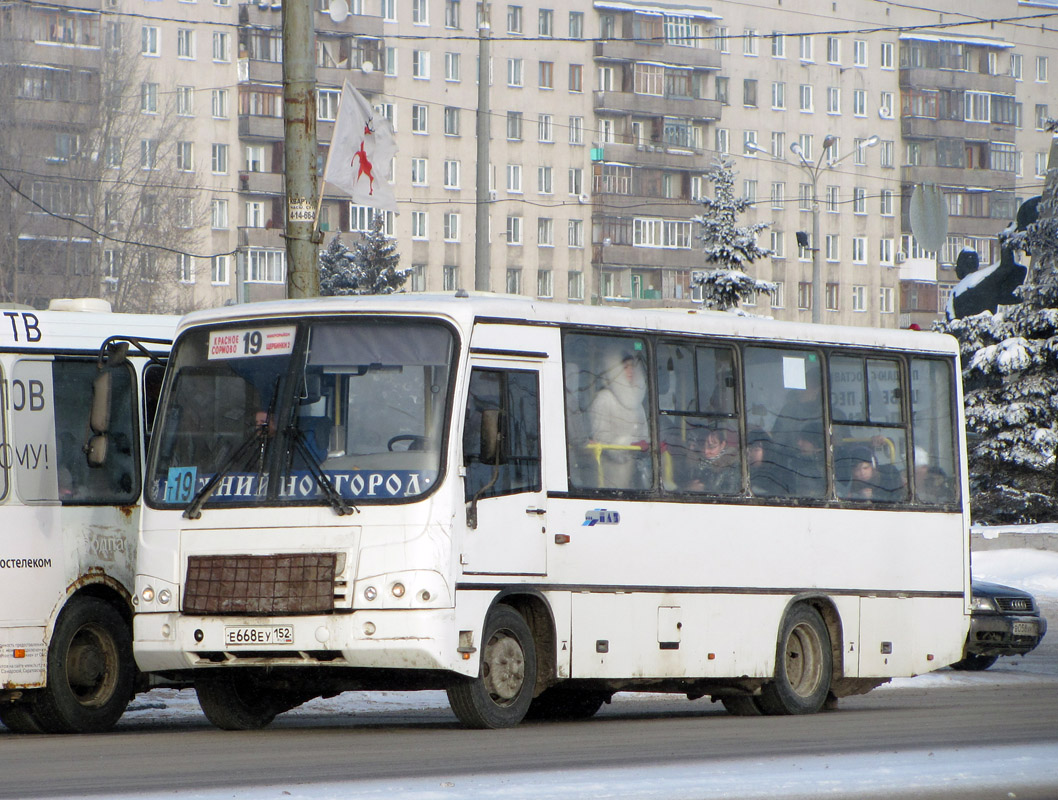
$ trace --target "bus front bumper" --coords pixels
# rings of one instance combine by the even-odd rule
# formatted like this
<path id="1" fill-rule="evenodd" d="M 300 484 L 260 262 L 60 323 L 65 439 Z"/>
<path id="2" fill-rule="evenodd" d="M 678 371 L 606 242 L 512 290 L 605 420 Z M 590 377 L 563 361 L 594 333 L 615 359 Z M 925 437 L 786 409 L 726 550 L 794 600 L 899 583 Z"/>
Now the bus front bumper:
<path id="1" fill-rule="evenodd" d="M 276 618 L 264 617 L 244 617 L 186 616 L 179 613 L 137 613 L 134 618 L 134 654 L 140 669 L 149 673 L 222 666 L 342 666 L 363 668 L 447 670 L 470 676 L 477 673 L 478 659 L 457 651 L 459 638 L 453 609 L 355 611 L 344 614 Z"/>

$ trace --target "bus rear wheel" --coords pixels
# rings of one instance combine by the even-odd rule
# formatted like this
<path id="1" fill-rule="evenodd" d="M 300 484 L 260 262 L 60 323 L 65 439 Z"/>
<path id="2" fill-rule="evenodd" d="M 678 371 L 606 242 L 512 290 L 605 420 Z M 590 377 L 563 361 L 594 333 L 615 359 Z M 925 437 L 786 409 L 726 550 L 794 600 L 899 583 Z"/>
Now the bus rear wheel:
<path id="1" fill-rule="evenodd" d="M 737 716 L 760 716 L 764 713 L 759 702 L 759 698 L 747 695 L 733 695 L 719 698 L 725 709 L 730 715 Z"/>
<path id="2" fill-rule="evenodd" d="M 252 676 L 242 670 L 224 669 L 209 669 L 197 675 L 194 684 L 200 706 L 207 719 L 215 726 L 223 730 L 259 730 L 270 724 L 282 708 L 273 702 L 269 691 Z"/>
<path id="3" fill-rule="evenodd" d="M 490 729 L 513 727 L 523 720 L 531 703 L 536 680 L 537 662 L 532 632 L 522 616 L 510 606 L 499 605 L 489 613 L 482 636 L 483 645 L 478 677 L 471 679 L 463 679 L 447 688 L 449 702 L 455 714 L 464 725 L 471 728 Z"/>
<path id="4" fill-rule="evenodd" d="M 72 599 L 61 613 L 54 628 L 48 653 L 47 686 L 34 697 L 31 715 L 46 733 L 91 733 L 109 730 L 120 719 L 133 695 L 136 673 L 132 652 L 132 639 L 128 624 L 115 608 L 101 599 L 90 597 L 77 597 Z"/>
<path id="5" fill-rule="evenodd" d="M 811 606 L 800 604 L 791 608 L 784 619 L 777 647 L 774 679 L 763 686 L 758 702 L 762 711 L 770 715 L 785 715 L 815 713 L 822 708 L 828 697 L 832 675 L 832 654 L 829 634 L 821 615 Z"/>

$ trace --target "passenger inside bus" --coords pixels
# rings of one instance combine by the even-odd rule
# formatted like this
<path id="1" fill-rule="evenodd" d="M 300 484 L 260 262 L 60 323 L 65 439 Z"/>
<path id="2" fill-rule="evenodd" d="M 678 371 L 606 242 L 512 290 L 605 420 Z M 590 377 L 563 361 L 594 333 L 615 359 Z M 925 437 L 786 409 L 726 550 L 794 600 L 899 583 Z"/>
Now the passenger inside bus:
<path id="1" fill-rule="evenodd" d="M 750 476 L 750 488 L 753 495 L 760 497 L 778 497 L 787 496 L 790 492 L 790 473 L 779 464 L 775 454 L 774 443 L 769 435 L 763 430 L 755 429 L 749 433 L 747 454 Z"/>
<path id="2" fill-rule="evenodd" d="M 690 435 L 690 450 L 682 466 L 680 488 L 693 492 L 728 495 L 739 493 L 741 486 L 741 474 L 739 454 L 738 434 L 736 430 L 727 431 L 714 423 L 703 429 L 694 429 Z"/>
<path id="3" fill-rule="evenodd" d="M 589 410 L 592 442 L 599 447 L 599 458 L 602 466 L 603 488 L 630 489 L 648 488 L 649 480 L 649 450 L 650 434 L 645 405 L 647 385 L 646 372 L 641 361 L 631 349 L 614 348 L 605 355 L 600 377 L 602 386 L 593 399 Z"/>
<path id="4" fill-rule="evenodd" d="M 790 466 L 794 475 L 796 496 L 810 498 L 822 498 L 826 493 L 823 426 L 821 422 L 810 422 L 797 433 L 796 440 L 796 449 L 793 455 Z"/>

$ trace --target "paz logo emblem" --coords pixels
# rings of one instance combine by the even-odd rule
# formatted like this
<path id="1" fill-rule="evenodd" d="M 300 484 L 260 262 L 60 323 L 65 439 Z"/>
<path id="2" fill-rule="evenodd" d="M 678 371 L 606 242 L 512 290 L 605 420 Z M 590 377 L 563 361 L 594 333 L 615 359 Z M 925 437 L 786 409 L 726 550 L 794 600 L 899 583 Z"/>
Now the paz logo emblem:
<path id="1" fill-rule="evenodd" d="M 598 524 L 615 525 L 620 523 L 620 516 L 618 512 L 605 509 L 594 509 L 586 512 L 585 519 L 581 526 L 594 526 Z"/>

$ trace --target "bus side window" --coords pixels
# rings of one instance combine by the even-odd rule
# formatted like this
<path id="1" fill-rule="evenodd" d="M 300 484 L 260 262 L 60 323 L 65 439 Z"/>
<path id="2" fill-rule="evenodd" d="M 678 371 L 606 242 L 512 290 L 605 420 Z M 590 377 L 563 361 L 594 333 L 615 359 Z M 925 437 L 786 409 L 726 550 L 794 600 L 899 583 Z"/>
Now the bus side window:
<path id="1" fill-rule="evenodd" d="M 463 457 L 466 470 L 465 487 L 465 501 L 529 491 L 540 491 L 541 485 L 539 399 L 537 373 L 526 371 L 479 369 L 472 370 L 463 434 Z M 498 433 L 498 441 L 489 441 L 491 433 Z"/>
<path id="2" fill-rule="evenodd" d="M 952 370 L 948 362 L 935 359 L 911 359 L 911 393 L 912 431 L 914 448 L 915 498 L 918 502 L 937 505 L 955 502 L 959 496 L 959 484 L 955 456 L 955 436 L 950 398 L 952 394 Z"/>

